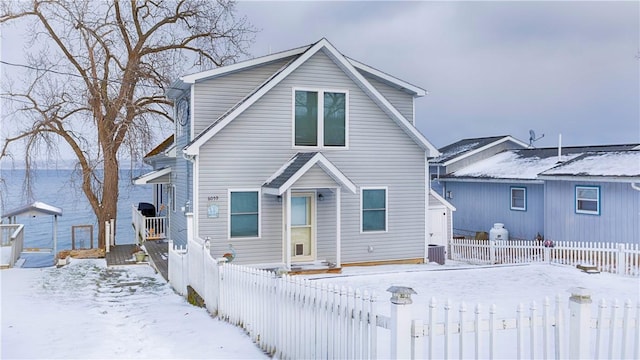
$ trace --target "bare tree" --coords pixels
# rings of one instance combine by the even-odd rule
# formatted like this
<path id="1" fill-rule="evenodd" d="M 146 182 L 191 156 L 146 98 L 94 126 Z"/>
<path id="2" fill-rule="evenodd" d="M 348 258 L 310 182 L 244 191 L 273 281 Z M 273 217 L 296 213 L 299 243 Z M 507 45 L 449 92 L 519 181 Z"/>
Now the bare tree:
<path id="1" fill-rule="evenodd" d="M 232 1 L 190 0 L 173 1 L 151 0 L 142 1 L 34 0 L 30 2 L 18 1 L 3 1 L 0 13 L 0 25 L 18 22 L 28 26 L 30 35 L 26 68 L 30 76 L 20 87 L 6 86 L 1 95 L 11 103 L 14 131 L 5 140 L 0 152 L 0 159 L 13 156 L 11 150 L 14 143 L 19 143 L 26 148 L 25 165 L 28 170 L 32 165 L 33 155 L 39 150 L 52 154 L 59 149 L 70 149 L 77 162 L 76 168 L 81 175 L 81 187 L 97 218 L 99 231 L 99 247 L 105 248 L 104 222 L 116 218 L 120 161 L 125 158 L 139 159 L 151 145 L 154 123 L 172 121 L 170 103 L 163 94 L 176 75 L 235 62 L 244 54 L 253 37 L 254 30 L 244 18 L 236 18 Z"/>

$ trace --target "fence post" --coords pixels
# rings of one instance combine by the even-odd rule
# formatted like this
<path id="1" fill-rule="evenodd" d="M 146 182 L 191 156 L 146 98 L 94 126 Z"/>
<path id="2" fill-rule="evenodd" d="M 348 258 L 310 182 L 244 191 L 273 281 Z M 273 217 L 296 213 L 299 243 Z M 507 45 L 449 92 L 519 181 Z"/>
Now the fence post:
<path id="1" fill-rule="evenodd" d="M 390 328 L 391 332 L 390 359 L 406 359 L 411 358 L 412 345 L 411 344 L 412 334 L 411 330 L 412 326 L 412 304 L 411 295 L 416 293 L 412 288 L 400 286 L 392 286 L 386 290 L 392 293 L 390 300 L 391 304 L 391 321 Z"/>
<path id="2" fill-rule="evenodd" d="M 491 264 L 496 264 L 496 249 L 495 244 L 496 246 L 496 241 L 492 240 L 489 241 L 490 247 L 490 260 Z"/>
<path id="3" fill-rule="evenodd" d="M 617 244 L 617 262 L 616 260 L 617 268 L 617 274 L 624 275 L 626 274 L 626 259 L 624 255 L 625 255 L 625 244 Z"/>
<path id="4" fill-rule="evenodd" d="M 544 258 L 544 262 L 548 264 L 552 263 L 551 262 L 551 249 L 549 246 L 545 246 L 544 248 L 543 246 Z"/>
<path id="5" fill-rule="evenodd" d="M 110 228 L 109 223 L 107 220 L 105 223 L 105 252 L 108 253 L 110 252 L 110 237 L 111 239 L 110 232 Z"/>
<path id="6" fill-rule="evenodd" d="M 590 335 L 591 329 L 590 325 L 591 317 L 591 306 L 592 300 L 588 290 L 581 287 L 571 288 L 571 295 L 569 302 L 570 317 L 569 332 L 569 354 L 568 358 L 573 359 L 585 359 L 590 357 Z"/>

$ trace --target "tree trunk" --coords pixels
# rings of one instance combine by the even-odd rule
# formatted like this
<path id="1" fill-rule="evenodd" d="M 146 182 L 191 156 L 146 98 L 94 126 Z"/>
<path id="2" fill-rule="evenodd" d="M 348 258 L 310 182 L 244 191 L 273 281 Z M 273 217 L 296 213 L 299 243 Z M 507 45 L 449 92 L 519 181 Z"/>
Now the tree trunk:
<path id="1" fill-rule="evenodd" d="M 115 226 L 117 219 L 117 207 L 119 195 L 119 178 L 117 157 L 115 156 L 105 156 L 105 165 L 104 169 L 102 201 L 100 208 L 96 212 L 98 223 L 99 234 L 98 235 L 98 246 L 103 249 L 106 248 L 105 223 L 114 218 L 114 223 L 113 236 L 116 236 Z"/>

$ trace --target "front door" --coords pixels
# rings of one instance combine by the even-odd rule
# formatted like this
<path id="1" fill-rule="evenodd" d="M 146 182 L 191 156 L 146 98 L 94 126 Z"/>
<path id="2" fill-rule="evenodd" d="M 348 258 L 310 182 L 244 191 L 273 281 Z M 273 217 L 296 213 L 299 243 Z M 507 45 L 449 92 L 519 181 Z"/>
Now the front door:
<path id="1" fill-rule="evenodd" d="M 310 261 L 315 260 L 315 193 L 293 193 L 291 197 L 291 247 L 292 261 Z"/>

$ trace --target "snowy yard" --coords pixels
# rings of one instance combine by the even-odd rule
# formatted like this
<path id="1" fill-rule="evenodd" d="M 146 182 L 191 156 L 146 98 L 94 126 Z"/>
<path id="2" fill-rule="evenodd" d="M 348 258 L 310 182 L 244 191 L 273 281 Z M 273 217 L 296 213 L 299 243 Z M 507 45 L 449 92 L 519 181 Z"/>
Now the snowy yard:
<path id="1" fill-rule="evenodd" d="M 162 278 L 146 266 L 106 268 L 103 260 L 73 260 L 71 265 L 61 268 L 3 270 L 0 274 L 2 290 L 2 343 L 1 358 L 218 358 L 253 359 L 266 357 L 240 329 L 214 319 L 203 309 L 193 307 L 172 291 Z M 640 279 L 606 274 L 587 274 L 569 266 L 530 265 L 495 267 L 470 267 L 452 262 L 445 266 L 431 265 L 404 265 L 344 268 L 343 274 L 336 276 L 322 275 L 308 276 L 313 279 L 375 292 L 378 296 L 379 312 L 389 314 L 389 294 L 385 290 L 392 285 L 410 286 L 419 294 L 413 296 L 416 318 L 425 318 L 428 301 L 434 296 L 441 305 L 449 298 L 454 306 L 464 301 L 471 310 L 478 302 L 486 306 L 497 304 L 499 316 L 513 317 L 518 303 L 529 304 L 534 300 L 540 305 L 546 295 L 552 301 L 557 293 L 566 304 L 571 287 L 583 287 L 591 290 L 595 305 L 601 299 L 640 300 Z"/>
<path id="2" fill-rule="evenodd" d="M 358 288 L 363 291 L 375 292 L 378 297 L 378 310 L 383 314 L 388 315 L 390 293 L 385 292 L 391 285 L 412 287 L 418 295 L 413 295 L 414 315 L 424 317 L 428 304 L 433 296 L 440 305 L 449 299 L 455 307 L 464 301 L 470 309 L 479 302 L 486 309 L 493 304 L 497 305 L 498 316 L 513 316 L 519 303 L 528 306 L 533 301 L 540 305 L 547 296 L 552 303 L 558 294 L 563 302 L 569 301 L 571 287 L 582 287 L 590 290 L 594 304 L 603 299 L 608 302 L 616 298 L 622 302 L 630 298 L 634 303 L 640 301 L 640 279 L 605 273 L 595 274 L 588 274 L 571 266 L 538 264 L 505 266 L 474 266 L 448 261 L 446 266 L 432 264 L 426 265 L 394 265 L 370 267 L 346 267 L 339 276 L 316 275 L 307 277 L 319 281 L 324 281 L 337 285 Z"/>

